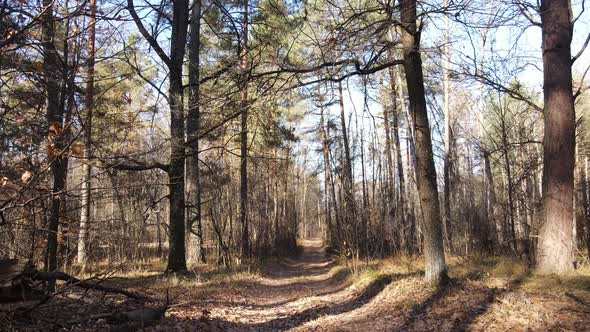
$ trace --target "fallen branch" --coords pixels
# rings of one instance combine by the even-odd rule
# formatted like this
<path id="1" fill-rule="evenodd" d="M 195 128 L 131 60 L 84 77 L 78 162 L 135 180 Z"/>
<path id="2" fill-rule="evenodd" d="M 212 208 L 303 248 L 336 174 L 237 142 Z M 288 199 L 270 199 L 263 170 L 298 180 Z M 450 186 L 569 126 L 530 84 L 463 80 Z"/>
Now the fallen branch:
<path id="1" fill-rule="evenodd" d="M 105 286 L 100 284 L 82 280 L 62 272 L 45 272 L 34 270 L 32 271 L 28 271 L 22 274 L 22 276 L 38 281 L 48 281 L 59 280 L 64 281 L 68 284 L 77 286 L 82 288 L 124 295 L 137 300 L 145 300 L 150 299 L 146 296 L 139 293 L 115 287 Z"/>

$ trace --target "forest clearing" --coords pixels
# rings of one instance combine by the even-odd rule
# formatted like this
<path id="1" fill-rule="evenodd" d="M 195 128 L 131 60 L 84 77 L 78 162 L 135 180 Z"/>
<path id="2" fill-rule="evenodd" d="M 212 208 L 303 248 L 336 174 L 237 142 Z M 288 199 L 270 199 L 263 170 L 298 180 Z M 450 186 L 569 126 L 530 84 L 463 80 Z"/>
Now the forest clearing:
<path id="1" fill-rule="evenodd" d="M 590 331 L 590 54 L 590 11 L 585 0 L 0 0 L 0 331 Z"/>

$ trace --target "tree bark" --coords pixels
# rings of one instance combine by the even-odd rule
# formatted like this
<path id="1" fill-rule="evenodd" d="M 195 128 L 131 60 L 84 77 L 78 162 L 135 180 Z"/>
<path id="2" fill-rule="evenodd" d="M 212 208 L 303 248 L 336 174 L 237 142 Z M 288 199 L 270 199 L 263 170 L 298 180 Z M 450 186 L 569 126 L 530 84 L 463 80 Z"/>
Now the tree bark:
<path id="1" fill-rule="evenodd" d="M 322 147 L 324 166 L 324 195 L 326 214 L 327 237 L 330 245 L 334 245 L 335 237 L 331 215 L 332 205 L 330 200 L 331 167 L 329 153 L 329 144 L 324 115 L 324 111 L 323 96 L 321 91 L 320 84 L 318 84 L 318 93 L 320 113 L 320 130 L 322 137 Z"/>
<path id="2" fill-rule="evenodd" d="M 189 8 L 187 0 L 174 1 L 173 8 L 170 60 L 170 86 L 169 93 L 171 124 L 171 146 L 169 176 L 170 205 L 169 210 L 169 252 L 167 270 L 173 272 L 186 270 L 185 229 L 185 199 L 184 195 L 185 157 L 185 132 L 183 92 L 183 63 L 186 47 Z"/>
<path id="3" fill-rule="evenodd" d="M 88 54 L 87 64 L 87 76 L 85 102 L 86 110 L 86 121 L 84 125 L 84 160 L 87 161 L 91 159 L 92 129 L 92 122 L 94 103 L 94 77 L 95 55 L 95 35 L 96 13 L 96 0 L 89 0 L 90 11 L 89 15 L 88 32 L 88 46 L 87 50 Z M 82 165 L 82 170 L 83 178 L 82 187 L 80 227 L 78 241 L 78 245 L 77 262 L 84 265 L 87 261 L 87 231 L 90 215 L 91 207 L 90 203 L 91 193 L 92 166 L 87 162 Z"/>
<path id="4" fill-rule="evenodd" d="M 507 129 L 506 116 L 506 111 L 504 110 L 504 106 L 501 106 L 501 119 L 502 150 L 504 161 L 504 168 L 506 177 L 508 202 L 508 212 L 510 231 L 511 241 L 513 248 L 514 253 L 518 255 L 518 247 L 516 234 L 515 227 L 515 216 L 514 218 L 515 208 L 514 189 L 511 164 L 508 146 L 509 146 Z"/>
<path id="5" fill-rule="evenodd" d="M 250 253 L 248 217 L 248 180 L 247 165 L 248 123 L 248 80 L 246 71 L 248 65 L 247 61 L 248 47 L 248 26 L 249 0 L 244 0 L 244 9 L 242 43 L 242 48 L 240 51 L 242 76 L 241 89 L 241 120 L 240 149 L 241 153 L 240 174 L 240 220 L 242 229 L 241 250 L 242 257 L 249 257 Z"/>
<path id="6" fill-rule="evenodd" d="M 58 54 L 55 45 L 55 20 L 52 0 L 43 0 L 44 12 L 42 16 L 42 44 L 44 56 L 43 65 L 47 106 L 48 144 L 47 149 L 49 167 L 49 179 L 51 191 L 48 224 L 46 271 L 51 272 L 57 271 L 57 264 L 58 235 L 60 219 L 60 212 L 67 169 L 66 160 L 62 152 L 64 148 L 63 121 L 64 109 L 60 106 L 59 77 L 60 70 L 58 62 Z M 51 281 L 48 286 L 49 290 L 54 290 L 56 281 Z"/>
<path id="7" fill-rule="evenodd" d="M 399 196 L 399 204 L 402 224 L 408 223 L 406 212 L 406 186 L 404 174 L 399 132 L 399 118 L 398 103 L 396 81 L 396 76 L 393 67 L 390 67 L 389 73 L 390 77 L 390 83 L 392 91 L 392 106 L 393 110 L 392 115 L 392 129 L 397 165 L 397 169 L 400 189 Z M 403 110 L 403 99 L 400 103 Z"/>
<path id="8" fill-rule="evenodd" d="M 449 252 L 452 252 L 453 245 L 452 244 L 451 221 L 451 206 L 450 202 L 451 192 L 450 169 L 452 164 L 451 155 L 451 142 L 452 138 L 451 127 L 451 116 L 449 94 L 450 94 L 449 73 L 450 54 L 449 41 L 449 19 L 448 12 L 445 16 L 445 29 L 444 33 L 445 37 L 443 67 L 443 86 L 444 122 L 445 126 L 444 137 L 444 165 L 443 169 L 444 175 L 444 217 L 443 222 L 445 239 L 448 247 Z M 445 0 L 445 8 L 448 7 L 448 0 Z"/>
<path id="9" fill-rule="evenodd" d="M 391 138 L 391 132 L 389 114 L 390 111 L 386 104 L 385 95 L 382 91 L 382 98 L 383 118 L 385 142 L 385 148 L 387 175 L 387 182 L 386 180 L 387 188 L 386 192 L 388 196 L 389 204 L 387 204 L 388 208 L 387 212 L 391 214 L 392 209 L 391 206 L 395 198 L 394 191 L 394 178 L 392 149 Z M 395 113 L 395 106 L 396 100 L 395 89 L 392 95 L 392 104 L 393 110 Z M 395 83 L 391 81 L 392 88 L 395 87 Z M 392 75 L 390 75 L 390 79 L 394 79 Z M 383 85 L 383 79 L 379 82 Z M 390 67 L 390 71 L 394 70 Z"/>
<path id="10" fill-rule="evenodd" d="M 189 97 L 187 121 L 188 156 L 186 160 L 186 191 L 185 195 L 187 202 L 187 233 L 188 239 L 187 258 L 188 264 L 203 263 L 206 261 L 203 239 L 201 213 L 201 197 L 200 178 L 199 155 L 199 139 L 198 139 L 200 124 L 200 86 L 199 81 L 200 75 L 200 40 L 201 0 L 194 0 L 192 4 L 189 43 L 189 63 L 188 67 L 189 93 Z"/>
<path id="11" fill-rule="evenodd" d="M 448 279 L 443 247 L 440 210 L 435 167 L 434 163 L 431 136 L 426 105 L 422 68 L 422 63 L 419 49 L 420 33 L 417 29 L 416 18 L 416 0 L 400 0 L 402 32 L 402 42 L 408 94 L 414 126 L 414 135 L 416 147 L 416 161 L 417 183 L 423 218 L 424 249 L 425 261 L 425 278 L 428 283 L 439 285 L 446 283 Z"/>
<path id="12" fill-rule="evenodd" d="M 543 196 L 544 222 L 541 228 L 538 246 L 537 268 L 540 273 L 564 275 L 572 273 L 574 257 L 573 218 L 574 164 L 575 140 L 575 120 L 574 99 L 572 91 L 571 54 L 571 43 L 573 28 L 571 21 L 570 0 L 541 0 L 541 12 L 543 47 L 544 83 L 544 141 Z"/>
<path id="13" fill-rule="evenodd" d="M 348 217 L 345 221 L 344 228 L 349 231 L 345 235 L 346 239 L 351 242 L 350 244 L 356 245 L 357 231 L 356 209 L 354 195 L 354 188 L 352 170 L 352 164 L 346 119 L 343 101 L 343 94 L 342 83 L 338 81 L 338 91 L 342 140 L 344 156 L 343 157 L 343 181 L 342 185 L 344 198 L 343 203 L 344 211 Z"/>

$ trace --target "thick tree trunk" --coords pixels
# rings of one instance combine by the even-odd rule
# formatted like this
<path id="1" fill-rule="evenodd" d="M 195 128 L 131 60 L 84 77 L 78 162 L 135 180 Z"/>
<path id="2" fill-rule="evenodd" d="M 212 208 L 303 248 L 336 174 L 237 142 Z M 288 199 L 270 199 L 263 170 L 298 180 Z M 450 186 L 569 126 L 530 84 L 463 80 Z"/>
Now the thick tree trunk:
<path id="1" fill-rule="evenodd" d="M 402 0 L 400 4 L 402 29 L 402 41 L 404 57 L 404 65 L 412 118 L 413 118 L 416 149 L 416 163 L 417 183 L 423 218 L 424 249 L 425 261 L 425 278 L 429 283 L 437 285 L 444 284 L 448 279 L 443 247 L 440 210 L 437 185 L 430 130 L 426 105 L 421 58 L 419 50 L 420 33 L 417 29 L 416 18 L 416 0 Z"/>
<path id="2" fill-rule="evenodd" d="M 248 128 L 247 124 L 248 120 L 248 79 L 246 73 L 247 68 L 248 40 L 248 24 L 249 0 L 244 0 L 243 35 L 241 54 L 240 53 L 241 61 L 242 79 L 241 86 L 241 130 L 240 149 L 241 153 L 240 174 L 240 220 L 242 229 L 241 248 L 242 257 L 248 257 L 250 254 L 248 217 L 248 185 L 247 162 Z"/>
<path id="3" fill-rule="evenodd" d="M 185 199 L 184 195 L 185 157 L 185 136 L 183 92 L 183 62 L 186 46 L 188 19 L 188 0 L 174 1 L 173 10 L 172 33 L 170 57 L 170 87 L 169 94 L 171 125 L 171 148 L 169 174 L 170 205 L 169 210 L 169 252 L 167 270 L 173 272 L 186 270 L 185 229 Z"/>
<path id="4" fill-rule="evenodd" d="M 574 162 L 575 140 L 575 121 L 574 100 L 572 91 L 571 54 L 570 46 L 573 30 L 571 19 L 570 0 L 541 0 L 541 12 L 543 47 L 544 81 L 544 143 L 543 194 L 544 223 L 541 228 L 538 246 L 537 270 L 542 273 L 564 275 L 572 272 L 574 256 L 573 221 Z"/>
<path id="5" fill-rule="evenodd" d="M 201 207 L 200 169 L 199 164 L 199 144 L 198 137 L 200 125 L 200 87 L 199 83 L 200 65 L 200 32 L 201 10 L 201 0 L 194 0 L 191 9 L 191 18 L 189 44 L 189 63 L 188 67 L 189 93 L 189 97 L 187 121 L 187 139 L 189 143 L 188 148 L 188 156 L 186 160 L 186 191 L 185 195 L 187 202 L 187 234 L 188 240 L 187 247 L 187 262 L 190 264 L 206 262 L 202 230 Z"/>
<path id="6" fill-rule="evenodd" d="M 83 178 L 82 187 L 80 227 L 78 241 L 78 247 L 77 260 L 79 264 L 85 264 L 87 260 L 87 231 L 90 215 L 91 207 L 90 203 L 91 189 L 91 179 L 92 167 L 88 162 L 91 158 L 92 130 L 92 122 L 94 103 L 94 76 L 95 54 L 95 35 L 96 13 L 96 0 L 89 0 L 90 9 L 88 27 L 88 44 L 87 77 L 85 103 L 86 109 L 86 121 L 84 125 L 84 160 L 86 161 L 82 166 L 82 170 Z"/>

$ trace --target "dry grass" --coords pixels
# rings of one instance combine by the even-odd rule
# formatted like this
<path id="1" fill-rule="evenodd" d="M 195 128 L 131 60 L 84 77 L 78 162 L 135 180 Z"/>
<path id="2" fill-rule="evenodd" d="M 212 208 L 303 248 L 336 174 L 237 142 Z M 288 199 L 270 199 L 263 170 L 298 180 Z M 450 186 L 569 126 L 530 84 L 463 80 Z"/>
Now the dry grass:
<path id="1" fill-rule="evenodd" d="M 479 331 L 496 330 L 511 331 L 540 330 L 585 330 L 590 324 L 590 266 L 584 266 L 577 270 L 577 275 L 566 278 L 534 275 L 526 263 L 510 257 L 447 257 L 451 284 L 441 288 L 434 288 L 423 282 L 423 257 L 400 256 L 348 264 L 344 261 L 332 261 L 319 254 L 318 243 L 311 245 L 298 259 L 271 259 L 255 261 L 231 270 L 205 264 L 195 266 L 186 274 L 162 275 L 163 266 L 146 262 L 117 269 L 109 282 L 121 287 L 143 290 L 157 298 L 164 299 L 169 291 L 172 305 L 167 317 L 161 323 L 164 328 L 187 330 L 252 331 L 266 330 L 333 331 L 449 331 L 460 330 Z M 108 264 L 89 268 L 86 273 L 109 269 Z"/>

